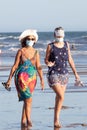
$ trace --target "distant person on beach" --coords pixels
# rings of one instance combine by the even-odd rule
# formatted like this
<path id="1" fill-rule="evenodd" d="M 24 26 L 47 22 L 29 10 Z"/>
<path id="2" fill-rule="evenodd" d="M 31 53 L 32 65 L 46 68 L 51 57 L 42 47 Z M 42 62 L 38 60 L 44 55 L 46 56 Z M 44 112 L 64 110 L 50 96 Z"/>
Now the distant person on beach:
<path id="1" fill-rule="evenodd" d="M 67 66 L 67 62 L 69 62 L 70 66 L 72 69 L 75 76 L 75 78 L 77 81 L 81 79 L 80 78 L 78 74 L 77 73 L 73 59 L 71 55 L 69 44 L 68 42 L 64 41 L 64 29 L 61 27 L 57 27 L 59 28 L 55 28 L 54 32 L 54 36 L 55 40 L 51 43 L 48 44 L 46 52 L 45 62 L 48 67 L 48 71 L 47 76 L 49 86 L 52 88 L 56 95 L 55 101 L 54 118 L 54 127 L 60 128 L 61 126 L 59 119 L 60 115 L 60 113 L 64 99 L 64 95 L 65 93 L 66 87 L 68 83 L 69 76 Z"/>
<path id="2" fill-rule="evenodd" d="M 37 71 L 40 78 L 41 86 L 42 91 L 44 89 L 44 85 L 43 74 L 40 62 L 40 57 L 38 51 L 33 47 L 36 43 L 38 39 L 38 35 L 36 31 L 37 30 L 33 30 L 27 29 L 29 30 L 26 30 L 20 35 L 19 40 L 21 43 L 22 48 L 18 50 L 15 60 L 14 65 L 13 65 L 8 79 L 6 83 L 4 84 L 6 89 L 8 90 L 9 86 L 10 88 L 11 80 L 12 78 L 15 73 L 15 83 L 19 99 L 19 101 L 24 101 L 23 109 L 22 113 L 21 126 L 24 127 L 30 127 L 32 126 L 31 117 L 31 113 L 32 97 L 36 84 L 37 80 Z"/>
<path id="3" fill-rule="evenodd" d="M 73 45 L 72 43 L 71 50 L 76 50 L 76 48 L 74 44 Z"/>

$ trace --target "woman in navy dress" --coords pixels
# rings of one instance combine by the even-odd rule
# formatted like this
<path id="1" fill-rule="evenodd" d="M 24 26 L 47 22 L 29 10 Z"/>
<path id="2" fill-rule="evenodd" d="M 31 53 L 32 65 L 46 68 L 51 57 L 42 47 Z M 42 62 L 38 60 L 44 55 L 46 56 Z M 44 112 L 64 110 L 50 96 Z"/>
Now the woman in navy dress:
<path id="1" fill-rule="evenodd" d="M 76 80 L 80 80 L 80 78 L 78 74 L 77 73 L 73 59 L 71 55 L 69 44 L 69 43 L 64 41 L 64 31 L 62 27 L 57 27 L 59 28 L 55 28 L 54 33 L 55 41 L 51 43 L 48 44 L 46 52 L 45 63 L 47 64 L 48 68 L 48 72 L 47 77 L 49 86 L 53 89 L 56 94 L 55 102 L 54 119 L 54 127 L 61 127 L 59 120 L 60 113 L 64 99 L 64 95 L 68 81 L 69 77 L 67 65 L 67 61 L 69 63 L 71 68 L 72 68 Z"/>

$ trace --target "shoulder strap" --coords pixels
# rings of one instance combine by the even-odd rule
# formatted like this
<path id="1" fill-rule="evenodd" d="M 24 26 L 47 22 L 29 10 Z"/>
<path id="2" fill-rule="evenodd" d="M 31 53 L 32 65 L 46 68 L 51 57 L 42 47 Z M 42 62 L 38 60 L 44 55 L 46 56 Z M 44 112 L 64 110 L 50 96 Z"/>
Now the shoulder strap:
<path id="1" fill-rule="evenodd" d="M 37 53 L 37 51 L 36 49 L 33 57 L 35 57 Z"/>
<path id="2" fill-rule="evenodd" d="M 64 41 L 66 49 L 67 48 L 68 48 L 67 42 L 65 41 Z"/>

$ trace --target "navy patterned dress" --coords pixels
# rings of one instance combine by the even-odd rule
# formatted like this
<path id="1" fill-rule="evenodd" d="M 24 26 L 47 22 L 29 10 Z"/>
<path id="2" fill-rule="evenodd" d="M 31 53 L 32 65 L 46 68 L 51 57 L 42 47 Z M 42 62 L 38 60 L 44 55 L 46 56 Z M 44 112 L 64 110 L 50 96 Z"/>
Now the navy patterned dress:
<path id="1" fill-rule="evenodd" d="M 51 46 L 51 50 L 49 58 L 49 61 L 54 62 L 55 60 L 55 62 L 54 66 L 50 67 L 48 67 L 48 72 L 47 77 L 49 86 L 51 87 L 56 85 L 57 84 L 61 85 L 62 86 L 66 86 L 67 85 L 69 76 L 68 75 L 67 63 L 68 59 L 68 49 L 67 44 L 68 43 L 64 42 L 64 46 L 61 48 L 56 47 L 54 44 L 55 43 L 50 43 L 49 45 Z"/>

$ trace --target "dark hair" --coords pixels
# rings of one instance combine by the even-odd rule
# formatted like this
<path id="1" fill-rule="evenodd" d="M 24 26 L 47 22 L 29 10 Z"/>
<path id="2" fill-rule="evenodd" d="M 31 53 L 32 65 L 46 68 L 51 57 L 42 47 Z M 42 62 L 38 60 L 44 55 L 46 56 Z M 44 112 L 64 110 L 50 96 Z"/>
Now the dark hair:
<path id="1" fill-rule="evenodd" d="M 57 28 L 54 29 L 56 30 L 65 30 L 61 27 L 57 27 Z"/>
<path id="2" fill-rule="evenodd" d="M 60 27 L 56 27 L 54 30 L 54 38 L 55 36 L 55 31 L 60 30 L 64 30 L 61 26 Z"/>
<path id="3" fill-rule="evenodd" d="M 26 38 L 24 38 L 21 42 L 22 47 L 25 47 L 26 45 Z"/>

